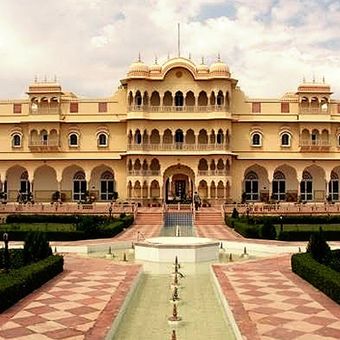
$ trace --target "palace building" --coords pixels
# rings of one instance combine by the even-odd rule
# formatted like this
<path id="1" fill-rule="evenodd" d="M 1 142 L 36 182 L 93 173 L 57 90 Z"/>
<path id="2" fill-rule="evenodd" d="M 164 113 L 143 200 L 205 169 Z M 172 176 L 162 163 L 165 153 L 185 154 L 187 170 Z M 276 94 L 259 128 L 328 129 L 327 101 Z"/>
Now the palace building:
<path id="1" fill-rule="evenodd" d="M 26 99 L 1 100 L 0 105 L 0 175 L 2 196 L 6 192 L 8 201 L 16 201 L 19 190 L 23 195 L 32 192 L 35 202 L 51 201 L 53 193 L 59 192 L 64 201 L 81 201 L 89 194 L 98 201 L 109 201 L 116 197 L 123 201 L 132 201 L 147 205 L 169 201 L 190 201 L 197 190 L 202 200 L 212 203 L 251 201 L 339 201 L 340 155 L 340 101 L 331 98 L 331 87 L 323 82 L 303 82 L 296 90 L 276 99 L 249 98 L 239 88 L 227 65 L 219 59 L 209 67 L 203 63 L 198 65 L 188 59 L 179 57 L 167 60 L 162 66 L 156 62 L 149 66 L 139 60 L 131 64 L 117 91 L 111 97 L 85 99 L 65 90 L 56 82 L 35 82 L 29 85 Z"/>

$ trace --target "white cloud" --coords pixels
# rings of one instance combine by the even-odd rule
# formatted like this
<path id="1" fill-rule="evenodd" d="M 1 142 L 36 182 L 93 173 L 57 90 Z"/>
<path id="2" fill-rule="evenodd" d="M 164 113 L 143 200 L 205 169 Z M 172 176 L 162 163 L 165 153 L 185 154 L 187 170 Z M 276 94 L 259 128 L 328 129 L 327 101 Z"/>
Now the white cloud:
<path id="1" fill-rule="evenodd" d="M 0 39 L 0 98 L 21 96 L 35 74 L 52 76 L 56 73 L 64 88 L 86 96 L 106 96 L 114 91 L 120 79 L 124 77 L 131 62 L 135 60 L 140 51 L 145 62 L 152 63 L 155 55 L 164 62 L 169 51 L 175 57 L 177 46 L 177 22 L 181 21 L 182 41 L 182 55 L 186 57 L 190 51 L 198 64 L 204 54 L 206 62 L 214 62 L 218 51 L 229 65 L 233 76 L 249 96 L 267 97 L 280 96 L 285 92 L 295 90 L 303 75 L 310 79 L 314 72 L 320 80 L 324 74 L 331 84 L 336 97 L 340 97 L 340 30 L 337 25 L 340 20 L 340 1 L 294 0 L 234 0 L 128 0 L 37 0 L 33 1 L 17 0 L 1 0 L 0 5 L 1 20 Z M 214 5 L 218 11 L 223 3 L 235 6 L 234 16 L 219 12 L 212 17 L 200 21 L 200 13 L 208 4 L 210 11 Z"/>

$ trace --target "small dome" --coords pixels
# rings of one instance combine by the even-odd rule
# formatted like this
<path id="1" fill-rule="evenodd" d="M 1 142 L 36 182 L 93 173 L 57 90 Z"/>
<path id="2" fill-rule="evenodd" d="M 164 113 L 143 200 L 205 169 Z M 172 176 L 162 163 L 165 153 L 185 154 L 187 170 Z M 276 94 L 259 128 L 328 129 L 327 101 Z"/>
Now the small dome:
<path id="1" fill-rule="evenodd" d="M 222 62 L 219 57 L 218 60 L 210 66 L 210 74 L 213 76 L 225 76 L 229 77 L 230 75 L 229 67 L 223 62 Z"/>
<path id="2" fill-rule="evenodd" d="M 197 70 L 198 74 L 208 74 L 209 72 L 209 67 L 205 64 L 204 63 L 203 59 L 201 64 L 197 66 Z"/>
<path id="3" fill-rule="evenodd" d="M 155 63 L 149 67 L 150 73 L 153 74 L 157 74 L 161 72 L 161 65 L 158 64 L 156 60 Z"/>
<path id="4" fill-rule="evenodd" d="M 139 76 L 143 77 L 148 76 L 149 72 L 149 68 L 145 63 L 140 60 L 139 61 L 132 63 L 129 68 L 128 75 L 129 76 Z"/>

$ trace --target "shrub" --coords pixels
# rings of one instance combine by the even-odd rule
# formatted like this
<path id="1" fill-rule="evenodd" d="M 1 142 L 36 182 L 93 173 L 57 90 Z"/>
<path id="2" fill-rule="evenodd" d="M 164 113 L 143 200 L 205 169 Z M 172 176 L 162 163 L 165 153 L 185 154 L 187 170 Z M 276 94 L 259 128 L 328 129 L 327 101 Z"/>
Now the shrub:
<path id="1" fill-rule="evenodd" d="M 48 241 L 47 241 L 45 233 L 41 232 L 29 232 L 26 237 L 24 247 L 24 257 L 25 263 L 37 262 L 46 258 L 52 255 L 52 250 L 50 246 Z"/>
<path id="2" fill-rule="evenodd" d="M 36 263 L 18 269 L 12 270 L 7 274 L 0 274 L 0 313 L 34 290 L 38 288 L 43 284 L 58 274 L 63 271 L 63 257 L 59 256 L 51 256 Z"/>
<path id="3" fill-rule="evenodd" d="M 10 260 L 9 265 L 10 265 L 10 269 L 16 269 L 21 267 L 25 265 L 24 258 L 24 254 L 23 249 L 9 249 L 9 256 Z M 0 251 L 0 268 L 4 268 L 4 248 L 1 248 Z"/>
<path id="4" fill-rule="evenodd" d="M 313 258 L 310 253 L 304 253 L 302 254 L 294 254 L 291 259 L 292 271 L 310 283 L 315 287 L 323 292 L 340 305 L 340 273 L 325 265 L 320 263 Z"/>
<path id="5" fill-rule="evenodd" d="M 331 252 L 331 254 L 330 259 L 328 264 L 330 268 L 331 268 L 336 271 L 340 273 L 340 251 L 339 249 Z"/>
<path id="6" fill-rule="evenodd" d="M 237 207 L 234 207 L 232 213 L 231 218 L 235 219 L 239 218 L 239 213 L 236 208 Z"/>
<path id="7" fill-rule="evenodd" d="M 266 220 L 260 230 L 260 234 L 261 238 L 265 239 L 269 239 L 273 240 L 276 239 L 276 230 L 274 226 L 271 222 L 270 220 Z"/>
<path id="8" fill-rule="evenodd" d="M 321 263 L 325 263 L 329 260 L 330 252 L 330 248 L 325 239 L 322 231 L 322 227 L 318 233 L 313 233 L 311 234 L 309 242 L 307 246 L 307 252 L 310 253 L 313 258 L 317 261 Z"/>
<path id="9" fill-rule="evenodd" d="M 288 241 L 308 241 L 313 231 L 309 230 L 303 230 L 299 229 L 301 230 L 294 230 L 286 231 L 286 230 L 279 233 L 279 237 L 278 238 L 279 240 Z M 325 237 L 328 241 L 336 240 L 340 240 L 340 229 L 339 231 L 333 230 L 324 230 L 323 233 Z"/>
<path id="10" fill-rule="evenodd" d="M 243 236 L 247 238 L 259 238 L 259 227 L 254 225 L 248 225 L 248 224 L 244 218 L 234 219 L 227 217 L 226 216 L 225 221 L 228 226 L 233 226 L 234 230 Z"/>

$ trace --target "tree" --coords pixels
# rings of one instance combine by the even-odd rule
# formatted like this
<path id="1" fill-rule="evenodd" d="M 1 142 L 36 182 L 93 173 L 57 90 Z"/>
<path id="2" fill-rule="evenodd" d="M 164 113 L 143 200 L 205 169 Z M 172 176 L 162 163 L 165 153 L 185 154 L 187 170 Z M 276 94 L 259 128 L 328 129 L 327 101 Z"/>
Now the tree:
<path id="1" fill-rule="evenodd" d="M 265 220 L 263 225 L 260 230 L 260 237 L 264 239 L 276 239 L 276 231 L 275 227 L 270 220 Z"/>
<path id="2" fill-rule="evenodd" d="M 307 252 L 310 253 L 313 258 L 317 261 L 321 263 L 325 263 L 328 262 L 331 252 L 330 248 L 325 238 L 321 226 L 318 233 L 313 233 L 311 234 L 309 242 L 307 246 Z"/>
<path id="3" fill-rule="evenodd" d="M 52 255 L 52 250 L 50 246 L 48 241 L 47 241 L 45 233 L 41 232 L 29 232 L 26 237 L 24 247 L 24 257 L 25 263 L 30 263 L 39 261 L 51 255 Z"/>

